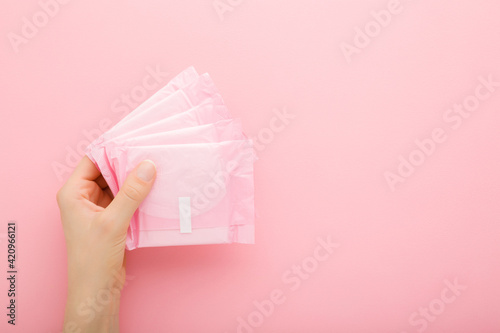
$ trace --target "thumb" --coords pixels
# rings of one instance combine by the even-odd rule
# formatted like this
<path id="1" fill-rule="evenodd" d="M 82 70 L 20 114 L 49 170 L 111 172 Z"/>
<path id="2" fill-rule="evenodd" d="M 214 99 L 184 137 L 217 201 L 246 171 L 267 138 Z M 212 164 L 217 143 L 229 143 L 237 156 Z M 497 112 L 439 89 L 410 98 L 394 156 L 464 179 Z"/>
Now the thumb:
<path id="1" fill-rule="evenodd" d="M 138 165 L 135 169 L 130 172 L 121 188 L 115 197 L 105 210 L 111 219 L 120 224 L 126 224 L 126 228 L 136 210 L 149 193 L 156 177 L 156 168 L 154 162 L 149 160 L 145 160 Z"/>

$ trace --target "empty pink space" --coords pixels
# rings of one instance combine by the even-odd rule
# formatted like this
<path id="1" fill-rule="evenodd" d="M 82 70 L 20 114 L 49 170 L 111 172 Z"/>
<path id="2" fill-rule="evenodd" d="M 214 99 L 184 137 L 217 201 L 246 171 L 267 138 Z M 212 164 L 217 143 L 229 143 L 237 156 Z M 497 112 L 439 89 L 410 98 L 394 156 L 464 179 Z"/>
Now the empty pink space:
<path id="1" fill-rule="evenodd" d="M 209 72 L 233 117 L 241 119 L 244 131 L 254 139 L 258 160 L 255 164 L 255 244 L 207 245 L 145 248 L 127 252 L 127 282 L 123 289 L 120 313 L 120 332 L 323 333 L 424 332 L 499 333 L 500 271 L 500 152 L 500 43 L 500 3 L 492 1 L 419 1 L 415 0 L 339 1 L 259 1 L 253 0 L 127 1 L 31 0 L 12 3 L 4 0 L 0 23 L 1 46 L 0 61 L 1 162 L 0 221 L 0 332 L 62 332 L 67 282 L 66 246 L 55 196 L 90 140 L 126 115 L 190 64 L 200 73 Z M 16 222 L 15 326 L 9 323 L 8 223 Z"/>

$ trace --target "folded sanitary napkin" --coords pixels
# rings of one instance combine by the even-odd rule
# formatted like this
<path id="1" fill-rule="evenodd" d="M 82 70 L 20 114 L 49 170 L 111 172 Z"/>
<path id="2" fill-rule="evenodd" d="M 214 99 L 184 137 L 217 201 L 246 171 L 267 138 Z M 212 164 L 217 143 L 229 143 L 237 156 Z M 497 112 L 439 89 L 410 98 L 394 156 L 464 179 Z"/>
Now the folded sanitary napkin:
<path id="1" fill-rule="evenodd" d="M 101 172 L 113 194 L 117 194 L 127 175 L 142 161 L 148 159 L 155 163 L 157 170 L 157 178 L 150 193 L 133 216 L 127 233 L 126 248 L 130 250 L 141 247 L 231 243 L 254 243 L 254 207 L 253 164 L 256 158 L 251 140 L 243 133 L 241 123 L 238 119 L 232 119 L 209 74 L 198 75 L 193 67 L 189 67 L 177 76 L 108 131 L 89 145 L 85 154 L 94 162 Z"/>

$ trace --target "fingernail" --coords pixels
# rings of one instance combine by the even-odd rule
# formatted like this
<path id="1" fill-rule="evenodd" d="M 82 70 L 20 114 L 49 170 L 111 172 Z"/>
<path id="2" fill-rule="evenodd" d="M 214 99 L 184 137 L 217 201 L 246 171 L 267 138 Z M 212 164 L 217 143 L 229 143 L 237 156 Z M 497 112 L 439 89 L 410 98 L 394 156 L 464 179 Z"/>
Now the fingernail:
<path id="1" fill-rule="evenodd" d="M 154 177 L 156 172 L 156 168 L 154 162 L 150 160 L 149 160 L 142 161 L 137 170 L 137 176 L 142 180 L 147 182 L 151 181 Z"/>

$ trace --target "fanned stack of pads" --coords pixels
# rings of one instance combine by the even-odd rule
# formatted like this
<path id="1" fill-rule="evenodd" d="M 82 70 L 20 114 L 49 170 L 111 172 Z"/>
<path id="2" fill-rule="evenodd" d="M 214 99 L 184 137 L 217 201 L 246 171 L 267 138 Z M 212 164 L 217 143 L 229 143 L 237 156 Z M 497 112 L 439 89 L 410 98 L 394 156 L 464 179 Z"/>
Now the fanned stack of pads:
<path id="1" fill-rule="evenodd" d="M 89 145 L 86 154 L 98 167 L 113 194 L 117 194 L 126 177 L 141 161 L 149 159 L 155 163 L 157 170 L 156 180 L 150 193 L 133 216 L 127 233 L 126 248 L 130 250 L 142 247 L 206 244 L 237 243 L 254 243 L 254 201 L 253 164 L 256 159 L 252 141 L 243 133 L 240 120 L 232 119 L 209 74 L 198 75 L 193 67 L 189 67 L 175 77 L 165 86 Z"/>

